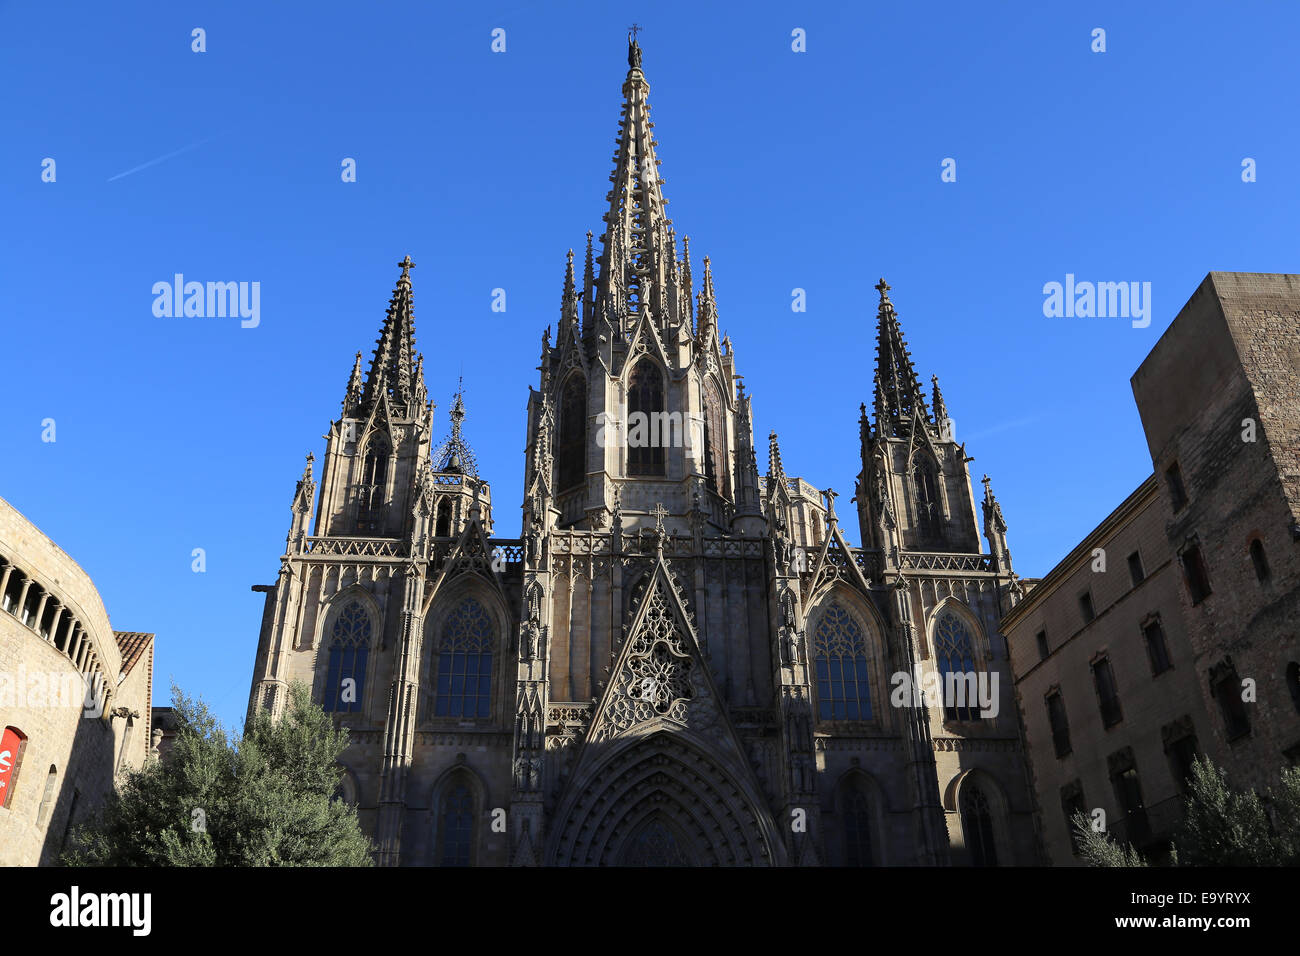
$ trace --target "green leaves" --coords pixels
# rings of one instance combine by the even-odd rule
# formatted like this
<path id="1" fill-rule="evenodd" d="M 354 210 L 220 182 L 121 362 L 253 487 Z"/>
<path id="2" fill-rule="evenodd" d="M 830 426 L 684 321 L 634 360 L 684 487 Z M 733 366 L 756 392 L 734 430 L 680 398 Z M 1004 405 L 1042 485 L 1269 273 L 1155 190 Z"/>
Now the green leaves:
<path id="1" fill-rule="evenodd" d="M 63 859 L 70 865 L 140 866 L 371 866 L 372 846 L 359 829 L 355 809 L 333 797 L 344 770 L 336 760 L 347 745 L 347 730 L 336 730 L 330 717 L 312 702 L 306 685 L 292 685 L 288 710 L 278 722 L 259 711 L 239 739 L 231 739 L 201 700 L 189 698 L 173 685 L 173 706 L 179 729 L 168 760 L 131 772 L 94 822 L 77 830 Z"/>

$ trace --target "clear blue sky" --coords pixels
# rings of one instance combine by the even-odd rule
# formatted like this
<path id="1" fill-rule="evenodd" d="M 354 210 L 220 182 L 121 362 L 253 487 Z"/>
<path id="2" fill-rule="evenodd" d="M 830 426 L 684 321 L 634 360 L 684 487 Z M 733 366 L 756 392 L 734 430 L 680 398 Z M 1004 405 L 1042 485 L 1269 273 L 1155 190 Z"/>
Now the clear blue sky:
<path id="1" fill-rule="evenodd" d="M 499 533 L 518 534 L 527 388 L 535 383 L 541 331 L 558 316 L 565 251 L 600 229 L 624 75 L 626 25 L 639 21 L 664 177 L 677 230 L 713 260 L 720 311 L 754 400 L 758 438 L 779 431 L 788 470 L 840 491 L 844 514 L 858 467 L 857 407 L 870 397 L 877 278 L 886 275 L 922 380 L 937 372 L 976 479 L 987 470 L 1002 501 L 1017 571 L 1041 576 L 1150 472 L 1128 378 L 1209 269 L 1297 272 L 1298 9 L 1290 3 L 994 4 L 591 3 L 159 3 L 1 4 L 0 301 L 6 362 L 0 491 L 93 576 L 116 628 L 157 632 L 155 702 L 166 703 L 168 678 L 206 697 L 228 723 L 243 720 L 263 601 L 249 585 L 274 582 L 302 460 L 338 412 L 354 351 L 370 353 L 403 255 L 413 256 L 417 329 L 441 437 L 458 373 L 466 376 L 468 434 L 493 489 Z M 1044 318 L 1042 286 L 1069 273 L 1094 281 L 1150 281 L 1155 317 L 1145 330 L 1124 319 Z M 151 286 L 180 272 L 190 279 L 261 282 L 261 326 L 244 330 L 235 319 L 155 318 Z M 357 159 L 358 182 L 340 182 L 342 158 Z M 191 28 L 206 29 L 207 53 L 191 53 Z M 506 28 L 506 53 L 490 52 L 492 28 Z M 1241 182 L 1242 158 L 1257 160 L 1258 182 Z M 792 29 L 807 30 L 807 53 L 790 51 Z M 207 573 L 191 573 L 193 548 L 207 550 Z M 806 289 L 808 312 L 791 313 L 793 288 Z M 1090 52 L 1093 28 L 1106 29 L 1107 52 Z M 507 312 L 489 310 L 495 287 L 507 289 Z M 957 182 L 940 182 L 945 157 L 957 160 Z M 41 182 L 43 158 L 56 159 L 57 182 Z M 57 442 L 40 441 L 44 418 L 56 420 Z"/>

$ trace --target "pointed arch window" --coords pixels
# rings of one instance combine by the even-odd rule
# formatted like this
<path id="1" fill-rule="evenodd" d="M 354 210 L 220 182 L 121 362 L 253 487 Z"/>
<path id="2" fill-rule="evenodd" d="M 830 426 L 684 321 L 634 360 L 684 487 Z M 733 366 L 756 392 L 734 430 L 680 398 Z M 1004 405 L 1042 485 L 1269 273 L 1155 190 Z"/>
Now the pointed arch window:
<path id="1" fill-rule="evenodd" d="M 988 798 L 978 784 L 969 783 L 962 787 L 961 804 L 962 826 L 972 866 L 997 866 L 997 861 L 992 814 Z"/>
<path id="2" fill-rule="evenodd" d="M 437 865 L 451 867 L 466 867 L 471 864 L 475 830 L 474 797 L 469 785 L 463 778 L 457 777 L 450 781 L 441 794 L 438 807 L 438 825 L 436 857 Z"/>
<path id="3" fill-rule="evenodd" d="M 434 713 L 436 717 L 478 719 L 490 717 L 493 648 L 495 636 L 490 616 L 480 602 L 473 598 L 466 598 L 448 617 L 443 625 L 438 654 Z"/>
<path id="4" fill-rule="evenodd" d="M 452 503 L 450 497 L 443 497 L 437 508 L 435 528 L 435 537 L 447 537 L 451 536 L 452 520 Z"/>
<path id="5" fill-rule="evenodd" d="M 842 816 L 844 835 L 845 865 L 857 867 L 873 866 L 874 862 L 871 834 L 872 820 L 870 801 L 863 785 L 859 782 L 849 782 L 843 797 Z"/>
<path id="6" fill-rule="evenodd" d="M 724 497 L 730 497 L 730 472 L 723 412 L 723 401 L 718 388 L 712 379 L 707 379 L 704 392 L 705 404 L 704 439 L 705 448 L 704 462 L 706 479 L 710 487 L 718 494 Z"/>
<path id="7" fill-rule="evenodd" d="M 872 720 L 867 650 L 862 630 L 854 618 L 839 603 L 831 603 L 823 614 L 813 635 L 813 656 L 818 698 L 818 715 L 821 720 Z"/>
<path id="8" fill-rule="evenodd" d="M 358 487 L 358 531 L 376 532 L 381 530 L 384 505 L 386 501 L 388 468 L 391 447 L 383 435 L 375 435 L 370 441 L 363 462 L 361 481 Z"/>
<path id="9" fill-rule="evenodd" d="M 945 610 L 936 622 L 934 644 L 936 666 L 941 681 L 944 703 L 944 716 L 946 720 L 975 720 L 980 718 L 979 685 L 982 675 L 976 668 L 974 644 L 970 629 L 961 616 L 951 610 Z"/>
<path id="10" fill-rule="evenodd" d="M 585 382 L 581 375 L 575 373 L 565 382 L 560 405 L 559 438 L 557 453 L 557 489 L 563 491 L 581 483 L 586 476 L 586 450 L 587 400 Z"/>
<path id="11" fill-rule="evenodd" d="M 940 521 L 936 471 L 932 463 L 922 457 L 916 460 L 913 469 L 913 483 L 917 517 L 917 527 L 921 543 L 926 544 L 936 543 L 940 537 Z"/>
<path id="12" fill-rule="evenodd" d="M 693 862 L 678 837 L 676 829 L 659 814 L 654 814 L 637 828 L 635 833 L 629 837 L 620 854 L 619 865 L 645 867 L 680 867 L 691 866 Z"/>
<path id="13" fill-rule="evenodd" d="M 663 434 L 665 403 L 663 374 L 654 362 L 647 359 L 638 363 L 630 377 L 628 391 L 628 475 L 642 477 L 660 477 L 665 475 L 665 454 L 663 444 Z"/>
<path id="14" fill-rule="evenodd" d="M 361 711 L 372 624 L 369 614 L 358 601 L 350 601 L 339 613 L 332 626 L 325 688 L 323 696 L 324 710 L 338 713 L 352 713 Z"/>

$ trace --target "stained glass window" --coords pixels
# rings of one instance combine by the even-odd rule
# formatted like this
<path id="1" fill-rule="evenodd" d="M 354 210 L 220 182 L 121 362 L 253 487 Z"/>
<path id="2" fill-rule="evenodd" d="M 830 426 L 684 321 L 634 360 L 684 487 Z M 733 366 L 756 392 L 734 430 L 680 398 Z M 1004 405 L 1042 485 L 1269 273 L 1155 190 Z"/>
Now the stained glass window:
<path id="1" fill-rule="evenodd" d="M 969 783 L 962 787 L 961 801 L 962 823 L 968 849 L 974 866 L 997 866 L 997 860 L 993 829 L 992 815 L 987 797 L 977 784 Z"/>
<path id="2" fill-rule="evenodd" d="M 944 697 L 944 715 L 947 720 L 974 720 L 980 717 L 978 690 L 981 673 L 977 671 L 974 656 L 974 643 L 968 628 L 960 616 L 950 610 L 940 616 L 935 629 L 935 657 Z M 951 680 L 949 674 L 955 675 Z"/>
<path id="3" fill-rule="evenodd" d="M 463 781 L 456 780 L 443 790 L 439 808 L 439 838 L 438 863 L 442 866 L 470 866 L 474 826 L 473 797 L 467 785 Z"/>
<path id="4" fill-rule="evenodd" d="M 832 603 L 821 617 L 813 637 L 814 663 L 817 685 L 819 716 L 822 720 L 872 720 L 866 644 L 861 628 L 851 615 L 840 604 Z"/>
<path id="5" fill-rule="evenodd" d="M 486 718 L 490 715 L 492 663 L 494 632 L 490 617 L 481 604 L 473 598 L 467 598 L 452 612 L 443 625 L 437 667 L 435 707 L 435 717 Z"/>
<path id="6" fill-rule="evenodd" d="M 326 683 L 323 698 L 325 710 L 336 712 L 357 712 L 361 709 L 371 630 L 371 618 L 359 602 L 353 601 L 345 606 L 335 619 L 331 634 Z"/>

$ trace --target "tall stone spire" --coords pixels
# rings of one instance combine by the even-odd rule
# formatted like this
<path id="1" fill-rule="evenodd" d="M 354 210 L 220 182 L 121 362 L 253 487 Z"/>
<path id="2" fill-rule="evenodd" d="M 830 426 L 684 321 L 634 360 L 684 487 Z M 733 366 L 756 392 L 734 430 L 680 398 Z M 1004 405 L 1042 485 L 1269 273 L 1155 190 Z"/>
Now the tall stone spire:
<path id="1" fill-rule="evenodd" d="M 463 380 L 460 381 L 449 414 L 451 422 L 451 432 L 433 456 L 436 470 L 440 472 L 468 474 L 477 478 L 477 463 L 474 453 L 462 435 L 462 425 L 466 416 L 463 398 Z"/>
<path id="2" fill-rule="evenodd" d="M 622 90 L 624 99 L 611 181 L 613 186 L 606 198 L 611 205 L 604 215 L 605 231 L 601 238 L 603 249 L 600 261 L 599 295 L 607 300 L 612 315 L 632 321 L 649 307 L 659 324 L 679 320 L 676 303 L 669 303 L 667 294 L 671 249 L 661 178 L 659 174 L 648 101 L 649 86 L 641 69 L 641 50 L 634 35 L 629 35 L 629 69 Z"/>
<path id="3" fill-rule="evenodd" d="M 574 254 L 571 248 L 567 251 L 566 269 L 562 297 L 562 319 L 574 321 L 578 320 L 577 295 L 574 268 Z"/>
<path id="4" fill-rule="evenodd" d="M 905 437 L 911 434 L 915 418 L 919 415 L 923 423 L 929 420 L 923 393 L 889 296 L 890 287 L 883 278 L 875 287 L 880 293 L 878 312 L 878 349 L 876 371 L 876 395 L 875 404 L 877 412 L 876 431 L 877 437 Z"/>
<path id="5" fill-rule="evenodd" d="M 410 405 L 414 397 L 413 363 L 415 354 L 414 321 L 410 269 L 415 265 L 408 255 L 398 265 L 403 269 L 393 293 L 362 394 L 361 407 L 368 411 L 381 395 L 387 395 L 394 404 L 405 406 Z"/>
<path id="6" fill-rule="evenodd" d="M 594 315 L 592 306 L 596 283 L 593 250 L 593 234 L 589 229 L 586 234 L 586 245 L 583 290 L 583 330 L 585 335 L 594 328 Z"/>

